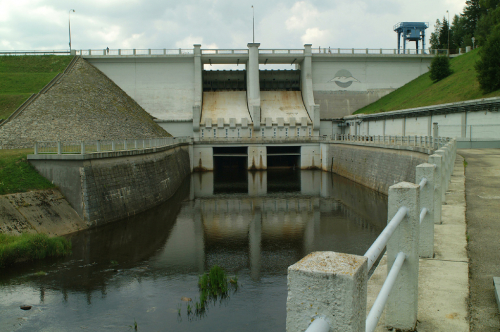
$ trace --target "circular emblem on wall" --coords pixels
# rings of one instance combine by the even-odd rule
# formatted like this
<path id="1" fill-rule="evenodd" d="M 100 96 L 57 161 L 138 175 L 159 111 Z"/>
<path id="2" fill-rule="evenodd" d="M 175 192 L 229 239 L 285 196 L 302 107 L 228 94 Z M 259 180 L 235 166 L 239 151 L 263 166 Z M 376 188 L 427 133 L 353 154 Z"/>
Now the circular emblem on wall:
<path id="1" fill-rule="evenodd" d="M 339 87 L 343 88 L 347 88 L 352 85 L 353 82 L 357 82 L 359 83 L 360 81 L 353 77 L 351 73 L 347 70 L 345 69 L 341 69 L 336 73 L 334 78 L 329 81 L 331 82 L 335 82 Z"/>

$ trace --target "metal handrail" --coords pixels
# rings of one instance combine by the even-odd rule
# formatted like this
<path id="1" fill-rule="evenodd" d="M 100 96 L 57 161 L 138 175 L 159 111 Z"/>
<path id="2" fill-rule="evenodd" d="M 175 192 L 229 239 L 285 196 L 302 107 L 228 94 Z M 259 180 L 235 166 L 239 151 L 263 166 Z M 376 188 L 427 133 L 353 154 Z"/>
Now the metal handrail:
<path id="1" fill-rule="evenodd" d="M 378 258 L 386 246 L 389 240 L 396 229 L 408 212 L 408 208 L 404 207 L 400 207 L 397 212 L 385 228 L 374 242 L 366 252 L 364 256 L 368 258 L 368 270 L 371 270 L 375 262 Z"/>
<path id="2" fill-rule="evenodd" d="M 368 315 L 366 319 L 366 332 L 373 332 L 376 327 L 384 309 L 388 298 L 391 291 L 395 283 L 396 279 L 403 264 L 406 258 L 406 256 L 403 252 L 399 252 L 383 285 Z"/>

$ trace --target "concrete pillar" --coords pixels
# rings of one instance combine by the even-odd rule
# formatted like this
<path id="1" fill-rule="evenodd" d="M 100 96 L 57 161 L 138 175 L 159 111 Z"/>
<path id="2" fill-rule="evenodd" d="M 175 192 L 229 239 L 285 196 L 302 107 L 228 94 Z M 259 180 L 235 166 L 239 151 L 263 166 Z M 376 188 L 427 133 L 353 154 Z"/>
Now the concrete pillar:
<path id="1" fill-rule="evenodd" d="M 260 276 L 261 262 L 261 255 L 262 221 L 262 214 L 260 208 L 257 208 L 249 228 L 249 247 L 250 269 L 250 274 L 253 281 L 258 281 Z"/>
<path id="2" fill-rule="evenodd" d="M 287 332 L 293 332 L 304 331 L 316 318 L 321 317 L 328 323 L 333 331 L 354 332 L 365 331 L 367 291 L 367 257 L 331 252 L 315 252 L 308 255 L 298 262 L 288 268 L 288 290 L 286 328 Z"/>
<path id="3" fill-rule="evenodd" d="M 195 43 L 194 48 L 194 94 L 193 117 L 193 132 L 199 132 L 200 122 L 201 118 L 202 96 L 203 92 L 202 79 L 203 66 L 201 62 L 201 45 Z"/>
<path id="4" fill-rule="evenodd" d="M 302 96 L 304 103 L 306 109 L 313 124 L 313 131 L 319 131 L 320 127 L 320 114 L 319 105 L 315 105 L 313 92 L 312 75 L 312 55 L 311 44 L 304 44 L 304 59 L 301 63 L 300 67 L 301 71 L 301 88 Z"/>
<path id="5" fill-rule="evenodd" d="M 437 140 L 439 136 L 438 129 L 438 123 L 436 122 L 434 123 L 433 124 L 432 135 L 433 139 L 433 143 L 432 147 L 433 149 L 437 149 L 439 148 L 436 144 Z"/>
<path id="6" fill-rule="evenodd" d="M 260 45 L 260 43 L 249 43 L 247 45 L 249 49 L 249 58 L 247 66 L 247 96 L 249 111 L 253 122 L 253 126 L 255 131 L 260 130 L 260 122 L 261 118 L 260 109 L 260 93 L 259 70 L 259 52 L 258 48 Z"/>
<path id="7" fill-rule="evenodd" d="M 420 189 L 419 202 L 419 213 L 422 214 L 422 210 L 426 209 L 427 212 L 420 224 L 419 253 L 419 257 L 432 258 L 433 256 L 434 232 L 434 210 L 435 176 L 435 166 L 428 163 L 417 165 L 416 170 L 416 184 L 420 184 L 420 183 L 424 177 L 427 181 L 425 186 Z"/>
<path id="8" fill-rule="evenodd" d="M 434 195 L 434 224 L 441 224 L 442 204 L 442 191 L 441 184 L 442 162 L 442 158 L 439 154 L 434 154 L 429 157 L 429 164 L 432 164 L 436 166 L 434 176 L 434 186 L 435 190 Z"/>
<path id="9" fill-rule="evenodd" d="M 248 149 L 248 161 L 247 165 L 249 170 L 263 170 L 267 169 L 267 150 L 266 146 L 249 146 Z"/>
<path id="10" fill-rule="evenodd" d="M 418 306 L 418 282 L 419 260 L 418 254 L 419 226 L 419 211 L 418 207 L 419 193 L 419 185 L 407 182 L 401 182 L 394 185 L 389 188 L 388 208 L 388 220 L 391 220 L 398 211 L 400 207 L 406 207 L 408 211 L 406 215 L 394 232 L 387 245 L 387 268 L 389 272 L 399 252 L 403 252 L 406 257 L 387 302 L 386 309 L 386 325 L 393 328 L 404 330 L 412 330 L 416 327 Z"/>
<path id="11" fill-rule="evenodd" d="M 446 184 L 446 180 L 447 174 L 446 176 L 447 171 L 446 166 L 446 157 L 445 150 L 440 149 L 435 151 L 435 154 L 439 155 L 442 157 L 441 162 L 441 166 L 440 179 L 437 181 L 440 181 L 441 191 L 441 199 L 442 203 L 445 202 Z"/>
<path id="12" fill-rule="evenodd" d="M 383 122 L 383 132 L 382 137 L 383 135 L 385 139 L 386 131 L 386 119 L 384 119 Z"/>
<path id="13" fill-rule="evenodd" d="M 403 118 L 402 121 L 402 135 L 403 137 L 406 136 L 406 118 Z"/>
<path id="14" fill-rule="evenodd" d="M 461 137 L 464 138 L 466 137 L 466 133 L 467 119 L 467 113 L 465 110 L 462 114 L 461 112 Z"/>

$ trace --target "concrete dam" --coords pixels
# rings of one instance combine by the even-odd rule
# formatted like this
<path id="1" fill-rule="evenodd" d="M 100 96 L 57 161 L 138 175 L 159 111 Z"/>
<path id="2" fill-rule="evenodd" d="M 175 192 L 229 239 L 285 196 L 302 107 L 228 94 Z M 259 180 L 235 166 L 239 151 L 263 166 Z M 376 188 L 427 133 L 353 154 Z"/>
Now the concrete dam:
<path id="1" fill-rule="evenodd" d="M 321 130 L 331 134 L 331 119 L 345 116 L 393 91 L 426 72 L 434 55 L 423 52 L 419 54 L 400 54 L 393 50 L 320 49 L 306 43 L 303 49 L 260 49 L 259 43 L 249 43 L 247 49 L 209 50 L 195 44 L 193 49 L 181 50 L 113 50 L 107 51 L 79 50 L 79 54 L 105 74 L 155 118 L 157 123 L 175 136 L 191 136 L 197 138 L 234 138 L 319 136 Z M 243 69 L 218 71 L 204 70 L 207 65 L 236 65 Z M 267 65 L 294 65 L 294 70 L 265 70 Z"/>

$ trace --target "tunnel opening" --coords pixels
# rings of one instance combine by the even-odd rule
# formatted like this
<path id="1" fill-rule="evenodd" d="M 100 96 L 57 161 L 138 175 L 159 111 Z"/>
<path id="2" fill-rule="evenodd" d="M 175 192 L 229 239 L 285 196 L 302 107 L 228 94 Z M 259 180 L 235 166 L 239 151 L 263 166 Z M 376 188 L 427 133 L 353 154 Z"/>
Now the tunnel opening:
<path id="1" fill-rule="evenodd" d="M 223 193 L 248 193 L 247 156 L 224 156 L 220 155 L 218 156 L 214 156 L 213 161 L 214 169 L 213 167 L 214 179 L 214 193 L 218 194 Z"/>
<path id="2" fill-rule="evenodd" d="M 204 70 L 202 74 L 203 88 L 203 92 L 226 91 L 246 91 L 246 70 L 226 70 L 218 71 Z"/>
<path id="3" fill-rule="evenodd" d="M 300 146 L 267 146 L 267 168 L 270 169 L 275 168 L 279 168 L 300 169 Z"/>
<path id="4" fill-rule="evenodd" d="M 259 70 L 259 75 L 260 91 L 300 91 L 300 70 Z"/>

